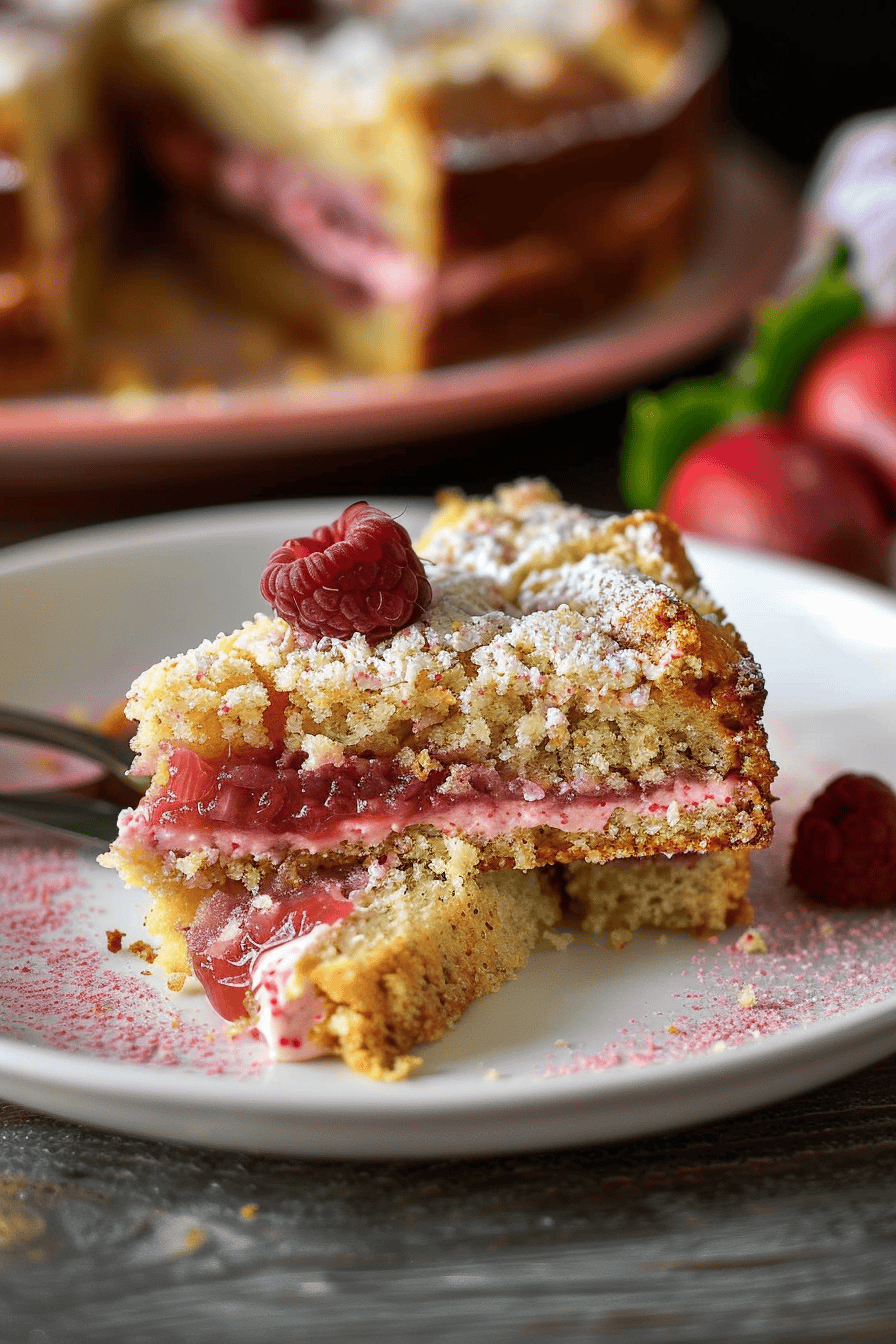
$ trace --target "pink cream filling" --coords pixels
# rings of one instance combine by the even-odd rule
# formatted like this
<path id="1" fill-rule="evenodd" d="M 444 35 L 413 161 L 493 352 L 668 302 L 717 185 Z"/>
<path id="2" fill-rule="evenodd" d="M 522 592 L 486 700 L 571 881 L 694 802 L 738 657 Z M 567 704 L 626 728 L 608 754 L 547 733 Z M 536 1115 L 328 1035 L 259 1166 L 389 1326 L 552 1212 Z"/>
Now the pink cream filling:
<path id="1" fill-rule="evenodd" d="M 377 220 L 375 192 L 363 183 L 349 184 L 324 175 L 301 163 L 246 148 L 234 147 L 223 149 L 216 170 L 217 188 L 229 202 L 257 214 L 274 225 L 308 262 L 323 273 L 358 289 L 359 293 L 375 301 L 411 300 L 426 290 L 433 277 L 433 270 L 391 241 Z"/>
<path id="2" fill-rule="evenodd" d="M 326 937 L 328 925 L 319 924 L 309 932 L 288 942 L 267 949 L 258 955 L 252 968 L 251 985 L 253 996 L 258 1007 L 256 1027 L 267 1043 L 272 1059 L 283 1062 L 297 1062 L 319 1057 L 330 1052 L 310 1041 L 310 1031 L 326 1017 L 326 1004 L 311 982 L 298 976 L 296 969 L 298 961 Z"/>
<path id="3" fill-rule="evenodd" d="M 320 172 L 302 162 L 239 146 L 224 146 L 214 168 L 217 189 L 226 201 L 270 223 L 292 244 L 304 261 L 335 287 L 334 298 L 354 307 L 368 303 L 415 301 L 431 315 L 464 311 L 510 281 L 530 281 L 557 270 L 557 251 L 542 239 L 524 239 L 503 247 L 488 249 L 437 267 L 402 249 L 388 234 L 380 220 L 376 189 L 367 183 L 342 181 Z"/>
<path id="4" fill-rule="evenodd" d="M 445 834 L 469 834 L 487 841 L 520 829 L 547 827 L 566 832 L 602 832 L 617 809 L 673 825 L 679 812 L 730 804 L 742 783 L 735 774 L 719 780 L 683 776 L 662 785 L 612 792 L 587 782 L 545 788 L 524 779 L 503 779 L 493 768 L 469 765 L 440 766 L 422 780 L 399 768 L 391 759 L 347 758 L 341 765 L 304 769 L 299 755 L 278 759 L 273 751 L 258 750 L 216 761 L 204 761 L 186 748 L 175 748 L 169 757 L 169 783 L 152 789 L 135 810 L 122 814 L 121 841 L 161 851 L 217 850 L 223 857 L 269 856 L 276 860 L 294 849 L 317 854 L 353 842 L 370 848 L 413 825 L 429 825 Z"/>

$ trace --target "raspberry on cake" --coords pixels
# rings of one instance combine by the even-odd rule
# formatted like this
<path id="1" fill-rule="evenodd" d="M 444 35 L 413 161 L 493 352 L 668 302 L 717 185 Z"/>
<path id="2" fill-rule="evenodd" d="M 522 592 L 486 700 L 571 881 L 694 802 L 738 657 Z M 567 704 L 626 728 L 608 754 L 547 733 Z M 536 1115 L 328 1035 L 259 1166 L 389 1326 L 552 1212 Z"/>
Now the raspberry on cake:
<path id="1" fill-rule="evenodd" d="M 367 1054 L 346 1045 L 332 1024 L 370 1011 L 349 998 L 365 953 L 382 933 L 396 968 L 416 965 L 431 986 L 434 962 L 423 966 L 417 913 L 394 931 L 396 883 L 441 933 L 443 978 L 458 1005 L 483 993 L 482 969 L 506 938 L 490 987 L 518 969 L 557 909 L 543 870 L 576 862 L 575 901 L 590 904 L 585 875 L 611 860 L 651 858 L 659 887 L 682 884 L 654 855 L 724 856 L 704 870 L 707 899 L 690 907 L 689 927 L 731 923 L 741 909 L 747 869 L 730 854 L 769 843 L 771 766 L 761 719 L 764 690 L 760 672 L 738 635 L 700 586 L 671 524 L 651 513 L 601 521 L 563 502 L 544 483 L 522 482 L 481 503 L 448 497 L 417 550 L 428 566 L 406 603 L 404 627 L 387 634 L 357 602 L 342 603 L 339 575 L 363 576 L 376 593 L 393 555 L 345 552 L 356 511 L 317 533 L 323 610 L 360 613 L 355 634 L 315 638 L 288 606 L 289 619 L 259 615 L 235 631 L 149 669 L 133 686 L 126 713 L 136 721 L 136 769 L 154 779 L 139 807 L 122 815 L 119 837 L 105 861 L 154 895 L 147 927 L 162 938 L 161 961 L 168 971 L 222 979 L 219 961 L 241 966 L 227 1013 L 264 1001 L 266 983 L 250 984 L 252 962 L 284 984 L 290 955 L 275 948 L 305 937 L 314 972 L 296 971 L 321 997 L 309 1034 L 355 1063 Z M 460 924 L 433 900 L 453 882 L 467 915 Z M 323 985 L 338 946 L 345 975 Z M 368 1070 L 388 1077 L 395 1066 L 382 1052 Z M 501 900 L 515 908 L 515 922 L 493 922 Z M 390 1004 L 383 1038 L 396 1039 L 395 1003 Z M 458 939 L 481 954 L 472 960 L 450 950 Z M 458 1014 L 446 1009 L 431 1019 L 444 1029 Z M 307 538 L 285 549 L 307 560 Z M 390 542 L 407 560 L 406 535 Z M 626 916 L 607 927 L 630 928 L 633 906 Z"/>
<path id="2" fill-rule="evenodd" d="M 379 510 L 361 502 L 345 510 L 333 526 L 318 527 L 311 537 L 290 540 L 272 554 L 262 577 L 261 593 L 273 608 L 310 642 L 322 636 L 348 637 L 357 631 L 375 643 L 419 618 L 432 599 L 431 588 L 405 529 Z"/>

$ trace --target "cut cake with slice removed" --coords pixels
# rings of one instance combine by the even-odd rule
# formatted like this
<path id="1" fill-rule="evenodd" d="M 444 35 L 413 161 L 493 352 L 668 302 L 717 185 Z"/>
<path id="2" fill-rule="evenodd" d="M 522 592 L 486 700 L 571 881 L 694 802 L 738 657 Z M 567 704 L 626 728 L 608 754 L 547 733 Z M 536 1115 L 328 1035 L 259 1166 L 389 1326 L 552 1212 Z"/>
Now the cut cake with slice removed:
<path id="1" fill-rule="evenodd" d="M 190 942 L 213 900 L 245 907 L 364 872 L 392 873 L 461 845 L 465 874 L 479 911 L 483 889 L 531 905 L 524 932 L 497 960 L 513 973 L 546 925 L 543 879 L 522 880 L 551 864 L 746 850 L 767 844 L 771 834 L 770 785 L 774 774 L 761 722 L 762 676 L 742 641 L 697 581 L 674 527 L 653 513 L 603 521 L 565 503 L 544 483 L 521 482 L 478 504 L 451 495 L 420 544 L 433 600 L 410 624 L 372 644 L 363 634 L 318 637 L 280 617 L 258 616 L 239 630 L 149 669 L 133 686 L 127 713 L 138 721 L 136 769 L 154 778 L 141 805 L 122 816 L 120 835 L 105 861 L 155 897 L 147 927 L 162 938 L 161 961 L 173 973 L 197 968 L 200 954 Z M 706 865 L 719 921 L 732 923 L 743 906 L 728 877 Z M 464 958 L 459 997 L 467 1002 L 508 975 L 483 971 L 477 960 Z M 488 918 L 477 934 L 483 967 L 509 928 Z M 358 914 L 343 925 L 354 949 L 344 967 L 358 965 L 368 938 L 353 939 Z M 336 1028 L 316 1024 L 314 1038 L 334 1044 Z M 338 1046 L 345 1057 L 362 1058 L 365 1047 Z M 343 1001 L 326 1021 L 343 1022 L 348 1011 Z M 698 901 L 689 924 L 713 926 L 698 910 Z M 449 983 L 458 977 L 450 957 L 442 962 Z M 376 1077 L 391 1074 L 381 1051 Z"/>
<path id="2" fill-rule="evenodd" d="M 607 933 L 614 948 L 624 948 L 640 928 L 653 928 L 690 931 L 701 936 L 721 932 L 734 925 L 751 923 L 754 916 L 747 894 L 750 881 L 750 851 L 743 848 L 699 854 L 661 855 L 638 859 L 622 859 L 608 863 L 575 862 L 563 867 L 563 884 L 571 913 L 580 919 L 583 930 L 590 933 Z"/>
<path id="3" fill-rule="evenodd" d="M 108 95 L 126 146 L 170 211 L 172 232 L 217 291 L 303 332 L 317 333 L 334 359 L 360 371 L 389 374 L 476 358 L 539 341 L 636 296 L 653 292 L 680 270 L 697 239 L 708 170 L 714 77 L 722 52 L 721 36 L 691 0 L 557 3 L 440 3 L 429 0 L 367 6 L 337 1 L 312 6 L 311 19 L 242 25 L 237 11 L 264 13 L 265 5 L 166 0 L 136 5 L 123 24 L 120 49 L 107 71 Z"/>

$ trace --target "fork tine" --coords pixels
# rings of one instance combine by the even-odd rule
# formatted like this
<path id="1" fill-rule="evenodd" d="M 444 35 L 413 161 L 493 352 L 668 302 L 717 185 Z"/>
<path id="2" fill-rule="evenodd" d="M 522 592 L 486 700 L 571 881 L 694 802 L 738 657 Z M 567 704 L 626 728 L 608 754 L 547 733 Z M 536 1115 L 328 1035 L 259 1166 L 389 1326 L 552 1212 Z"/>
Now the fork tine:
<path id="1" fill-rule="evenodd" d="M 0 794 L 0 820 L 32 826 L 100 847 L 109 844 L 116 838 L 118 831 L 117 820 L 121 808 L 103 799 L 48 791 L 39 793 Z"/>

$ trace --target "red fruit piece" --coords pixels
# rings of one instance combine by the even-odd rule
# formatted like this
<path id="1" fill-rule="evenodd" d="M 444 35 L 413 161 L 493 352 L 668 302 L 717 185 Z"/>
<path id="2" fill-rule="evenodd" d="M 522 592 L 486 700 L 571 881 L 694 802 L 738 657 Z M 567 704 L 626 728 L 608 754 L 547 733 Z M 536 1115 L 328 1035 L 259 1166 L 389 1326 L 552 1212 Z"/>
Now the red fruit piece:
<path id="1" fill-rule="evenodd" d="M 832 780 L 799 820 L 790 863 L 790 879 L 811 897 L 830 905 L 843 907 L 887 905 L 896 901 L 896 795 L 890 787 L 876 777 L 845 774 Z"/>
<path id="2" fill-rule="evenodd" d="M 356 632 L 364 634 L 372 644 L 418 620 L 431 601 L 432 590 L 406 530 L 384 512 L 362 501 L 347 508 L 334 524 L 316 529 L 311 536 L 288 541 L 271 555 L 261 580 L 261 594 L 287 622 L 312 640 L 325 636 L 347 639 Z"/>
<path id="3" fill-rule="evenodd" d="M 246 28 L 255 28 L 270 25 L 300 24 L 314 20 L 318 15 L 318 0 L 227 0 L 227 8 L 231 16 L 239 26 Z"/>
<path id="4" fill-rule="evenodd" d="M 333 877 L 315 874 L 295 890 L 285 895 L 275 889 L 270 892 L 271 899 L 251 901 L 247 894 L 237 895 L 216 891 L 202 901 L 185 933 L 193 970 L 203 987 L 213 1009 L 226 1020 L 235 1020 L 247 1011 L 246 997 L 250 988 L 254 963 L 261 952 L 300 937 L 322 924 L 330 925 L 347 918 L 354 910 L 353 891 L 363 884 L 366 874 L 350 872 Z"/>
<path id="5" fill-rule="evenodd" d="M 796 388 L 789 408 L 795 420 L 814 438 L 852 448 L 875 466 L 888 484 L 896 505 L 896 323 L 857 325 L 826 346 L 809 364 Z"/>
<path id="6" fill-rule="evenodd" d="M 813 443 L 786 421 L 770 418 L 717 431 L 702 439 L 681 459 L 666 485 L 659 507 L 683 530 L 750 547 L 780 552 L 836 567 L 882 583 L 888 582 L 892 529 L 875 482 L 862 463 L 847 454 Z"/>

